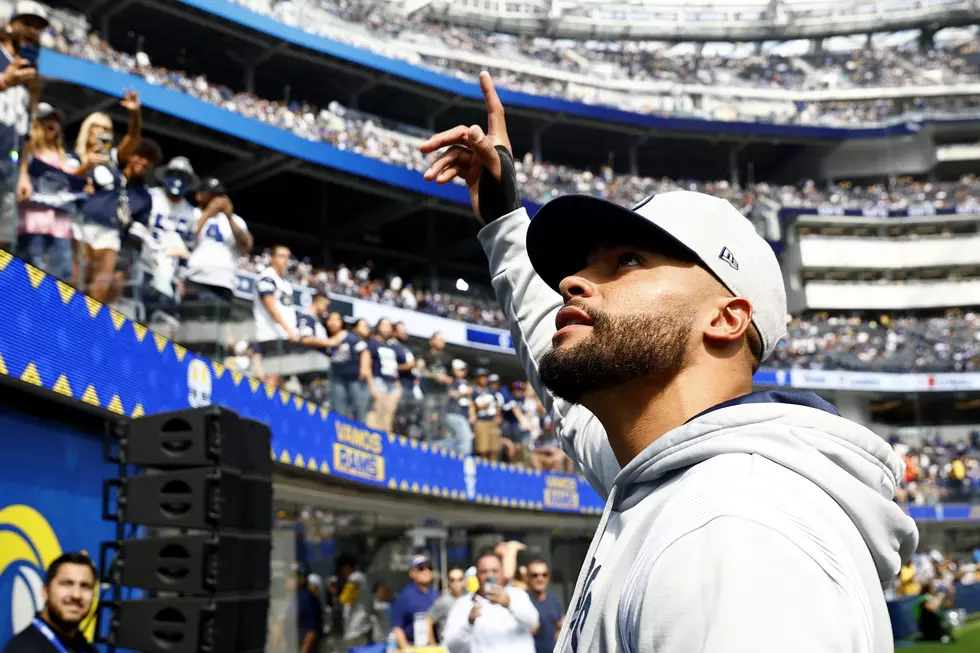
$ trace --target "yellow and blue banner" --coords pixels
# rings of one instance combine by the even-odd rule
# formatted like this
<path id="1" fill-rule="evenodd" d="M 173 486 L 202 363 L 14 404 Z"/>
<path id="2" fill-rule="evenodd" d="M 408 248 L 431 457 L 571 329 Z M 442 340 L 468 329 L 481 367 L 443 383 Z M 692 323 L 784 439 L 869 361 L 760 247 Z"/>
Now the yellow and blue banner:
<path id="1" fill-rule="evenodd" d="M 0 296 L 4 318 L 0 323 L 0 373 L 129 417 L 218 403 L 271 426 L 273 458 L 279 462 L 375 487 L 478 504 L 524 509 L 599 515 L 604 504 L 581 477 L 550 473 L 468 457 L 401 436 L 380 432 L 334 414 L 324 408 L 195 354 L 10 255 L 0 250 Z"/>

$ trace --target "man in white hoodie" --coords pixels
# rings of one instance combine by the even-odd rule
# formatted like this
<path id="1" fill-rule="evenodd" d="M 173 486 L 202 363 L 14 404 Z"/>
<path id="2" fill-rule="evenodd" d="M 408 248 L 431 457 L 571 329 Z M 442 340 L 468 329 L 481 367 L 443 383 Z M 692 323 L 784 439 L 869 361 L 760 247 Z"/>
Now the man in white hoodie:
<path id="1" fill-rule="evenodd" d="M 892 633 L 881 585 L 890 582 L 917 544 L 916 526 L 891 499 L 904 467 L 881 437 L 839 416 L 835 408 L 812 393 L 752 392 L 752 374 L 785 334 L 786 300 L 778 260 L 746 219 L 724 200 L 682 190 L 648 198 L 630 210 L 593 197 L 567 196 L 551 201 L 531 221 L 521 206 L 503 108 L 487 72 L 479 78 L 488 110 L 488 128 L 459 126 L 431 137 L 421 148 L 424 153 L 441 152 L 424 176 L 443 184 L 459 176 L 467 182 L 498 300 L 510 323 L 517 352 L 553 418 L 567 452 L 608 502 L 576 586 L 556 649 L 558 653 L 786 652 L 795 651 L 893 653 Z"/>

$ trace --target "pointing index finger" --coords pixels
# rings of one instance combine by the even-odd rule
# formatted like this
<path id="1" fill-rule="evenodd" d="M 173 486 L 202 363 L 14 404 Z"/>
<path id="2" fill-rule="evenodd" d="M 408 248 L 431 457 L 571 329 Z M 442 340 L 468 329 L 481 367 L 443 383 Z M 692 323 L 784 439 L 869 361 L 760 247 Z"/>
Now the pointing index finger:
<path id="1" fill-rule="evenodd" d="M 488 132 L 492 135 L 506 135 L 506 129 L 504 108 L 495 89 L 491 76 L 488 72 L 482 71 L 479 78 L 481 89 L 484 97 L 488 118 Z"/>

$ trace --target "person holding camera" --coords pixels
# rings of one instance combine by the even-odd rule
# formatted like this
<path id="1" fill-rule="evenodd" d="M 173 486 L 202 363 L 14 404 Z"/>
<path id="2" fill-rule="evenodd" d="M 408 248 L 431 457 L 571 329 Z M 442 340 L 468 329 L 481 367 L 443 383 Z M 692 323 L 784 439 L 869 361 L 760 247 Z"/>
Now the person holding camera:
<path id="1" fill-rule="evenodd" d="M 0 76 L 0 153 L 4 154 L 0 159 L 0 249 L 8 249 L 16 242 L 18 217 L 17 199 L 27 200 L 31 195 L 30 181 L 26 171 L 26 157 L 23 152 L 29 131 L 33 112 L 38 100 L 37 67 L 41 34 L 49 24 L 47 10 L 43 5 L 32 1 L 20 1 L 15 4 L 12 16 L 0 33 L 0 66 L 4 70 Z"/>
<path id="2" fill-rule="evenodd" d="M 525 591 L 503 583 L 503 560 L 497 552 L 489 549 L 478 557 L 476 568 L 480 588 L 476 593 L 463 596 L 455 602 L 448 615 L 443 633 L 445 646 L 449 653 L 535 653 L 533 634 L 539 628 L 539 614 Z"/>
<path id="3" fill-rule="evenodd" d="M 139 95 L 134 91 L 126 91 L 119 105 L 130 113 L 127 132 L 114 148 L 114 125 L 107 114 L 100 112 L 91 113 L 82 123 L 75 144 L 75 151 L 80 163 L 74 175 L 92 178 L 97 188 L 112 183 L 120 171 L 129 179 L 125 172 L 131 158 L 145 159 L 129 169 L 141 177 L 151 170 L 141 164 L 151 160 L 136 154 L 141 150 L 144 154 L 160 148 L 142 145 L 142 115 Z M 104 302 L 119 291 L 114 276 L 122 244 L 120 229 L 84 215 L 81 223 L 73 225 L 76 268 L 74 277 L 79 280 L 83 288 Z M 153 158 L 158 161 L 162 154 L 156 153 Z"/>

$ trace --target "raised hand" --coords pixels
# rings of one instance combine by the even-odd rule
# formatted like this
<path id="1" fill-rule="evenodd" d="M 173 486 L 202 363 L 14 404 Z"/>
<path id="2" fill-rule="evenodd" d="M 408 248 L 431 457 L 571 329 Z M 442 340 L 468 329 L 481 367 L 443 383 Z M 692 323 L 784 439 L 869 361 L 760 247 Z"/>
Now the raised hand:
<path id="1" fill-rule="evenodd" d="M 131 113 L 134 113 L 140 111 L 141 105 L 139 93 L 133 90 L 128 90 L 124 92 L 124 97 L 119 106 L 121 106 Z"/>
<path id="2" fill-rule="evenodd" d="M 24 84 L 36 78 L 37 76 L 37 70 L 31 65 L 29 61 L 23 58 L 16 58 L 6 67 L 1 76 L 3 89 Z"/>
<path id="3" fill-rule="evenodd" d="M 480 223 L 484 224 L 519 206 L 513 163 L 511 144 L 507 132 L 503 105 L 498 96 L 489 73 L 483 71 L 480 75 L 480 84 L 487 112 L 487 132 L 475 124 L 470 126 L 460 125 L 434 135 L 420 146 L 420 152 L 430 154 L 446 148 L 424 173 L 424 179 L 442 184 L 448 183 L 457 177 L 464 179 L 468 188 L 475 215 Z M 485 170 L 492 178 L 493 182 L 489 183 L 483 177 Z"/>

